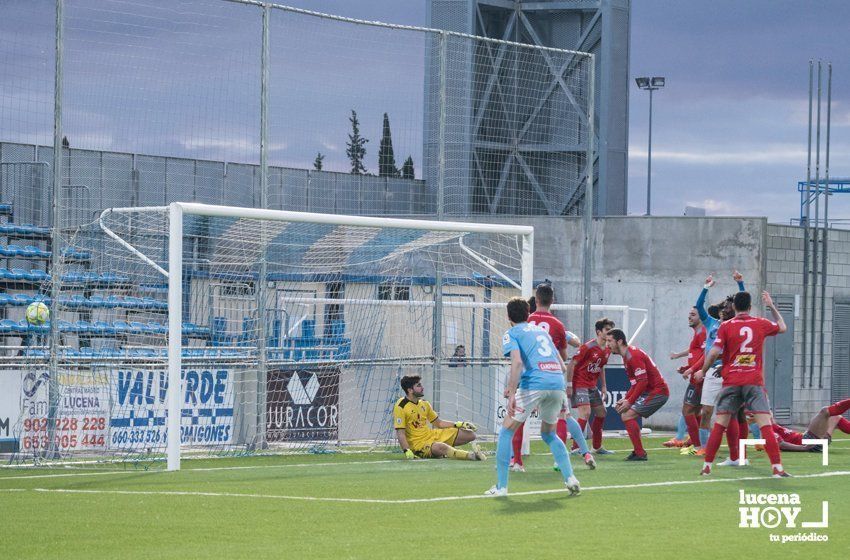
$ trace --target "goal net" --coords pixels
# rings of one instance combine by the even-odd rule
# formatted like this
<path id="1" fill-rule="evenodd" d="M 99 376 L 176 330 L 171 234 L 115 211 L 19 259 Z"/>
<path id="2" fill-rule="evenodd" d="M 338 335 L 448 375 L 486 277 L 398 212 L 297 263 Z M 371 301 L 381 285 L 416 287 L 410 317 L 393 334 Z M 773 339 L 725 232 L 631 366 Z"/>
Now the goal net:
<path id="1" fill-rule="evenodd" d="M 503 303 L 513 296 L 531 294 L 533 235 L 532 227 L 346 216 L 176 203 L 167 207 L 110 209 L 95 222 L 79 229 L 70 242 L 73 251 L 94 256 L 86 267 L 62 277 L 58 323 L 61 351 L 55 358 L 32 348 L 29 370 L 22 374 L 26 401 L 17 427 L 22 441 L 16 461 L 56 460 L 78 462 L 167 460 L 168 468 L 179 468 L 180 456 L 339 449 L 344 446 L 381 447 L 395 441 L 390 419 L 394 402 L 403 395 L 398 382 L 403 375 L 422 375 L 427 398 L 443 416 L 477 422 L 486 433 L 494 428 L 496 371 L 505 367 L 500 355 L 501 337 L 508 325 Z"/>

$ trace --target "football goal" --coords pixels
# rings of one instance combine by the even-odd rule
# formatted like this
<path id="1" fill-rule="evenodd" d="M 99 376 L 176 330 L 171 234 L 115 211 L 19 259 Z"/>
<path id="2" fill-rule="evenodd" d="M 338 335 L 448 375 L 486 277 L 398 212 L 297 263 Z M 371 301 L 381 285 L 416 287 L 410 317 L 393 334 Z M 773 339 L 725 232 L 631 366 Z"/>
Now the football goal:
<path id="1" fill-rule="evenodd" d="M 471 421 L 493 426 L 496 369 L 505 367 L 500 355 L 501 336 L 508 327 L 503 304 L 511 297 L 532 295 L 533 227 L 523 226 L 333 215 L 179 203 L 165 207 L 111 208 L 72 237 L 70 244 L 75 252 L 94 255 L 86 266 L 63 274 L 58 323 L 61 349 L 51 376 L 46 356 L 35 357 L 22 375 L 27 400 L 17 424 L 21 438 L 17 461 L 47 460 L 95 464 L 105 461 L 159 461 L 176 470 L 184 456 L 382 447 L 392 442 L 391 409 L 400 392 L 398 380 L 409 373 L 423 376 L 428 398 L 438 411 L 443 406 Z"/>

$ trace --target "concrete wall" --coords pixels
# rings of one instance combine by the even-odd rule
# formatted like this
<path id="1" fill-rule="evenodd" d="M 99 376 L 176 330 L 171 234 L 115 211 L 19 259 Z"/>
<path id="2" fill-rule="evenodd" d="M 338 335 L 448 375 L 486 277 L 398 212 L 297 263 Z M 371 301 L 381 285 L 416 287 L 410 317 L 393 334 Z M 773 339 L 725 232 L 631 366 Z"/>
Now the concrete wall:
<path id="1" fill-rule="evenodd" d="M 818 298 L 814 337 L 809 335 L 809 348 L 813 339 L 815 344 L 815 362 L 813 368 L 809 349 L 806 358 L 807 366 L 803 370 L 803 312 L 801 306 L 797 307 L 795 315 L 794 361 L 792 422 L 796 424 L 807 424 L 811 416 L 831 399 L 832 375 L 832 336 L 833 302 L 835 298 L 850 298 L 850 231 L 831 230 L 828 238 L 826 299 L 822 330 L 820 318 L 820 265 L 818 269 Z M 768 225 L 766 247 L 767 289 L 773 293 L 802 296 L 804 239 L 802 227 Z M 820 354 L 820 339 L 823 333 L 823 355 Z M 811 333 L 811 322 L 804 327 Z M 808 292 L 811 299 L 811 279 Z"/>

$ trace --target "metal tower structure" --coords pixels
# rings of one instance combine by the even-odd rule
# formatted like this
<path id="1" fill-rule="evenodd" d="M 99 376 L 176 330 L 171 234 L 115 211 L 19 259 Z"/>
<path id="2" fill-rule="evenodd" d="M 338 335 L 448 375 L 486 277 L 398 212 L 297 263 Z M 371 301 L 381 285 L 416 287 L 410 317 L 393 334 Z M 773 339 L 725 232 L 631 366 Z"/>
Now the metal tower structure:
<path id="1" fill-rule="evenodd" d="M 566 134 L 557 140 L 534 138 L 534 120 L 540 118 L 537 106 L 522 119 L 512 122 L 504 117 L 504 98 L 497 93 L 529 87 L 543 88 L 546 96 L 567 90 L 561 78 L 565 66 L 548 61 L 548 72 L 534 84 L 519 82 L 505 68 L 504 53 L 495 50 L 484 58 L 471 53 L 463 60 L 454 60 L 454 65 L 471 64 L 475 77 L 487 76 L 486 83 L 461 83 L 451 73 L 449 88 L 467 91 L 470 97 L 469 108 L 447 107 L 444 117 L 465 123 L 463 127 L 455 127 L 452 150 L 446 161 L 446 213 L 474 213 L 548 215 L 576 215 L 582 213 L 584 186 L 577 183 L 565 191 L 552 184 L 552 177 L 582 177 L 585 166 L 584 148 Z M 626 215 L 627 201 L 628 85 L 630 0 L 430 0 L 428 18 L 431 27 L 527 44 L 589 52 L 595 54 L 595 123 L 596 145 L 594 211 L 595 215 Z M 427 123 L 437 117 L 426 109 L 426 146 L 425 179 L 429 179 L 429 168 L 436 158 L 427 156 L 434 128 Z M 553 122 L 557 114 L 547 116 Z"/>

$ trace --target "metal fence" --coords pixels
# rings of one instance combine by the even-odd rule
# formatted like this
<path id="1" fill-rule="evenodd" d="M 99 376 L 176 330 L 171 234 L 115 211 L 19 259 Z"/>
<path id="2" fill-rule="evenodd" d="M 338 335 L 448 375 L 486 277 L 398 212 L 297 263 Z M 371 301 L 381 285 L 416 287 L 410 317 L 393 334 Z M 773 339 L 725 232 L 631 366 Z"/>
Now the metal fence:
<path id="1" fill-rule="evenodd" d="M 38 0 L 2 6 L 0 54 L 7 63 L 0 70 L 0 142 L 49 147 L 34 149 L 35 159 L 53 165 L 51 145 L 66 148 L 57 175 L 63 184 L 92 188 L 92 210 L 128 202 L 140 205 L 180 200 L 342 213 L 467 215 L 471 214 L 574 215 L 583 213 L 586 178 L 593 166 L 593 57 L 588 54 L 470 36 L 458 33 L 353 20 L 248 0 L 191 0 L 174 5 L 151 0 Z M 60 200 L 60 209 L 80 203 Z M 5 161 L 30 161 L 4 156 Z"/>

